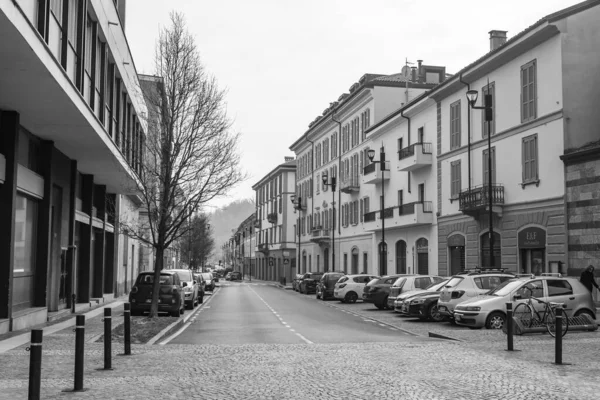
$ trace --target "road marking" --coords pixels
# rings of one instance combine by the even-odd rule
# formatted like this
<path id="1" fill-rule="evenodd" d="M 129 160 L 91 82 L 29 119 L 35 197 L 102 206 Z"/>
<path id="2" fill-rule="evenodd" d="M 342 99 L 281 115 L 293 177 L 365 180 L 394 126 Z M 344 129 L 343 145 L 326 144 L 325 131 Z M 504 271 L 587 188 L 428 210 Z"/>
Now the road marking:
<path id="1" fill-rule="evenodd" d="M 309 340 L 299 333 L 295 332 L 297 333 L 295 334 L 308 344 L 313 344 L 313 342 Z"/>

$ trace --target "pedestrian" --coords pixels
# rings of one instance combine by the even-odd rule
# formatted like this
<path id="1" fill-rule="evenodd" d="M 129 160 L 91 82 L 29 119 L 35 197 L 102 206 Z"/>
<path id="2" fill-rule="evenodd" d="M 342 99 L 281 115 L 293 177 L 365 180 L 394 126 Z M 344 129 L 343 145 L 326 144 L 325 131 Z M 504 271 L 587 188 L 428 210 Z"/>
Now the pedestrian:
<path id="1" fill-rule="evenodd" d="M 594 273 L 594 267 L 593 265 L 589 265 L 581 274 L 580 281 L 592 294 L 593 286 L 597 287 L 595 288 L 600 291 L 600 287 L 598 285 L 595 280 Z"/>

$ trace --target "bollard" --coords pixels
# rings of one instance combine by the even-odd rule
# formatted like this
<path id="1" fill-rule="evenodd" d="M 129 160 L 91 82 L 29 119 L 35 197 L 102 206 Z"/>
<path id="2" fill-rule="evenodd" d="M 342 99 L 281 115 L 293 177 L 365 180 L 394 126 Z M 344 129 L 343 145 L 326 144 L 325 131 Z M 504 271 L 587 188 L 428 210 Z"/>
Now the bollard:
<path id="1" fill-rule="evenodd" d="M 31 344 L 26 350 L 30 352 L 29 382 L 28 400 L 40 400 L 41 374 L 42 343 L 43 334 L 43 330 L 39 329 L 33 329 L 31 332 Z"/>
<path id="2" fill-rule="evenodd" d="M 512 304 L 513 303 L 510 302 L 506 303 L 507 314 L 506 318 L 507 330 L 507 349 L 508 351 L 512 351 L 514 350 L 513 343 L 513 319 Z"/>
<path id="3" fill-rule="evenodd" d="M 112 350 L 111 348 L 112 340 L 111 317 L 111 308 L 106 307 L 108 308 L 104 308 L 104 335 L 103 339 L 104 347 L 104 370 L 112 370 L 111 363 Z"/>
<path id="4" fill-rule="evenodd" d="M 131 355 L 131 334 L 130 330 L 131 322 L 131 313 L 130 311 L 131 307 L 130 303 L 125 303 L 124 306 L 124 343 L 125 355 Z"/>
<path id="5" fill-rule="evenodd" d="M 562 365 L 562 332 L 563 314 L 562 316 L 563 311 L 561 307 L 557 307 L 555 310 L 556 314 L 555 319 L 555 364 Z"/>
<path id="6" fill-rule="evenodd" d="M 85 315 L 76 315 L 76 325 L 75 330 L 76 334 L 75 365 L 75 378 L 74 391 L 83 391 L 84 354 L 85 332 Z"/>

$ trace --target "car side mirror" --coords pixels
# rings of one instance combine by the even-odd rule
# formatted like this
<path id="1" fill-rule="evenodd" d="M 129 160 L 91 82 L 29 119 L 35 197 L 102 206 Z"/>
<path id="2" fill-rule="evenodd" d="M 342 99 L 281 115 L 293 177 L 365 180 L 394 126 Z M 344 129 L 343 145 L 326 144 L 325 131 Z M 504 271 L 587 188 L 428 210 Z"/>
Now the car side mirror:
<path id="1" fill-rule="evenodd" d="M 183 282 L 182 287 L 187 287 L 187 282 Z"/>
<path id="2" fill-rule="evenodd" d="M 515 294 L 513 297 L 514 300 L 518 300 L 522 299 L 522 298 L 521 294 Z"/>

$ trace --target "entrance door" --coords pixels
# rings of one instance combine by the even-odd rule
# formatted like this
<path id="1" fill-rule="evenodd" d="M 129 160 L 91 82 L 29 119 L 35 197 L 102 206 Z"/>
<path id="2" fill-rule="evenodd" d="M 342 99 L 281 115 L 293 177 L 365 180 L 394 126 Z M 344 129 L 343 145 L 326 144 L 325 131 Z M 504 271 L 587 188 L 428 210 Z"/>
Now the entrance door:
<path id="1" fill-rule="evenodd" d="M 51 233 L 50 254 L 51 260 L 50 264 L 52 280 L 52 289 L 50 302 L 53 307 L 56 304 L 57 309 L 62 309 L 67 307 L 67 302 L 70 294 L 68 288 L 70 281 L 70 275 L 67 270 L 66 255 L 66 250 L 64 255 L 61 246 L 62 199 L 62 188 L 53 185 L 52 192 L 51 223 Z"/>
<path id="2" fill-rule="evenodd" d="M 324 272 L 328 272 L 329 270 L 329 250 L 330 249 L 326 248 L 324 250 Z"/>
<path id="3" fill-rule="evenodd" d="M 352 255 L 351 268 L 352 274 L 358 274 L 359 253 L 358 250 L 358 249 L 354 248 L 352 251 Z"/>
<path id="4" fill-rule="evenodd" d="M 521 267 L 521 273 L 528 274 L 533 274 L 539 276 L 543 273 L 549 272 L 545 264 L 545 249 L 520 249 Z"/>
<path id="5" fill-rule="evenodd" d="M 450 271 L 451 275 L 457 274 L 465 269 L 465 246 L 453 246 L 449 247 L 450 257 Z"/>
<path id="6" fill-rule="evenodd" d="M 417 252 L 418 274 L 423 274 L 425 275 L 429 273 L 428 268 L 428 239 L 422 238 L 416 242 Z"/>
<path id="7" fill-rule="evenodd" d="M 396 242 L 396 274 L 406 274 L 406 241 L 400 240 Z"/>

